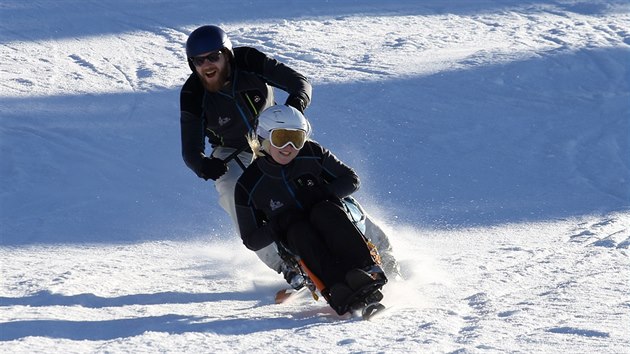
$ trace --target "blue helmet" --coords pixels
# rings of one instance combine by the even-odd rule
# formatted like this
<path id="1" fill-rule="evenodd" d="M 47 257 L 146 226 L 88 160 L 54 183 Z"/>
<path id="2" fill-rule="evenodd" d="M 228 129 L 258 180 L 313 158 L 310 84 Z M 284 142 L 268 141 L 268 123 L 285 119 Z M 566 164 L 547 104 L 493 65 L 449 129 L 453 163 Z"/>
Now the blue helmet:
<path id="1" fill-rule="evenodd" d="M 221 28 L 211 25 L 206 25 L 198 28 L 193 31 L 188 38 L 186 44 L 186 51 L 187 59 L 205 53 L 225 49 L 233 56 L 232 44 L 227 35 Z"/>

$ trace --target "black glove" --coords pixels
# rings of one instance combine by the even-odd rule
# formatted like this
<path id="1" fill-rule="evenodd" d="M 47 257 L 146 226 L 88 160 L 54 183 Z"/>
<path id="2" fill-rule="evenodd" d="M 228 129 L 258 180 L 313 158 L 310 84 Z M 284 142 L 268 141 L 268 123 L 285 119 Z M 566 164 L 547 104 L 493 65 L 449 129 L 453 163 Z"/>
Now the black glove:
<path id="1" fill-rule="evenodd" d="M 332 197 L 332 194 L 329 190 L 326 185 L 315 185 L 311 186 L 304 186 L 296 190 L 296 197 L 305 209 L 309 209 L 315 205 L 319 203 Z"/>
<path id="2" fill-rule="evenodd" d="M 299 96 L 290 95 L 287 99 L 285 103 L 286 106 L 290 106 L 295 108 L 303 114 L 306 107 L 304 100 L 298 97 Z"/>
<path id="3" fill-rule="evenodd" d="M 273 217 L 269 222 L 269 226 L 271 231 L 271 235 L 272 239 L 276 242 L 282 243 L 286 243 L 287 233 L 291 225 L 305 218 L 304 214 L 300 211 L 296 209 L 290 209 L 292 210 L 287 210 Z"/>
<path id="4" fill-rule="evenodd" d="M 218 158 L 211 158 L 205 157 L 202 161 L 201 170 L 202 176 L 200 176 L 206 180 L 210 179 L 216 180 L 227 172 L 227 166 L 224 161 Z"/>

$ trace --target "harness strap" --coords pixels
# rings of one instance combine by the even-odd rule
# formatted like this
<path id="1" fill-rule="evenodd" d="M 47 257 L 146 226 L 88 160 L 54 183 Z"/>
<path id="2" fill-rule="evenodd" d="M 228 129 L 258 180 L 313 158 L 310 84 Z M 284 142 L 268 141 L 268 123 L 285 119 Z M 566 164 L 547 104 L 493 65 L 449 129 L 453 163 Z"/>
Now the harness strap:
<path id="1" fill-rule="evenodd" d="M 238 165 L 242 168 L 243 172 L 246 168 L 246 167 L 239 157 L 237 156 L 242 152 L 248 147 L 244 146 L 243 146 L 232 153 L 224 159 L 223 160 L 226 164 L 230 161 L 234 159 Z"/>

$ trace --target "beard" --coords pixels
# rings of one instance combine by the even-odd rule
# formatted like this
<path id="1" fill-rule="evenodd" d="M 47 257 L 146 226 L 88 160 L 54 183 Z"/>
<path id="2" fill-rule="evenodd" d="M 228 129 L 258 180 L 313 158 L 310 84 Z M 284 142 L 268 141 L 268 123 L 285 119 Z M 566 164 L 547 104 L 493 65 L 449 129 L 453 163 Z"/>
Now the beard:
<path id="1" fill-rule="evenodd" d="M 208 77 L 204 74 L 197 73 L 205 89 L 210 92 L 217 92 L 227 84 L 229 77 L 229 68 L 227 64 L 217 69 L 217 71 L 213 77 Z"/>

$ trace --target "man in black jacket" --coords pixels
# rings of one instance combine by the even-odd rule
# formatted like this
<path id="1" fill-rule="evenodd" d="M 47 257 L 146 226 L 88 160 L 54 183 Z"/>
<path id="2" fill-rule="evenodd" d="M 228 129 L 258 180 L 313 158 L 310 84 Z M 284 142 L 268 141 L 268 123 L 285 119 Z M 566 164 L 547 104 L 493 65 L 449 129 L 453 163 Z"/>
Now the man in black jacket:
<path id="1" fill-rule="evenodd" d="M 214 180 L 219 197 L 219 203 L 237 224 L 234 206 L 234 187 L 245 166 L 251 162 L 252 157 L 246 139 L 247 134 L 255 129 L 258 114 L 266 108 L 274 104 L 273 86 L 288 92 L 287 104 L 302 111 L 309 105 L 312 90 L 311 85 L 304 76 L 283 64 L 265 55 L 254 48 L 244 47 L 233 48 L 229 39 L 223 30 L 215 26 L 201 26 L 191 33 L 186 44 L 186 52 L 192 73 L 182 88 L 180 97 L 182 154 L 186 165 L 201 178 Z M 258 256 L 269 266 L 277 271 L 280 271 L 281 261 L 272 246 L 257 252 Z M 209 141 L 213 149 L 210 155 L 205 155 L 205 137 Z M 236 157 L 227 163 L 222 160 L 235 153 Z"/>

